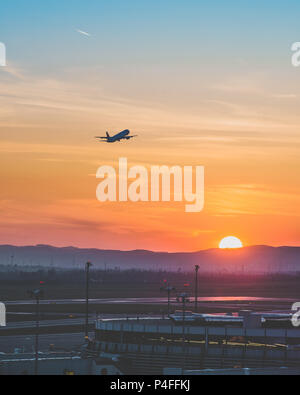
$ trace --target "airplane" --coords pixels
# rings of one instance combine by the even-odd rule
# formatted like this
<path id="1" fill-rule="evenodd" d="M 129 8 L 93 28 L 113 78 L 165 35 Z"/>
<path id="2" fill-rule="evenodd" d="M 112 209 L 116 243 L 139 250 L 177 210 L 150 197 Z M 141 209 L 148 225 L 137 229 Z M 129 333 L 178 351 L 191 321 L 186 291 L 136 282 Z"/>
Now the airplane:
<path id="1" fill-rule="evenodd" d="M 110 136 L 108 132 L 106 132 L 106 137 L 98 136 L 97 136 L 94 138 L 99 139 L 104 142 L 109 143 L 121 142 L 121 140 L 129 140 L 132 138 L 137 137 L 136 135 L 134 136 L 130 136 L 130 130 L 127 129 L 119 133 L 114 136 Z"/>

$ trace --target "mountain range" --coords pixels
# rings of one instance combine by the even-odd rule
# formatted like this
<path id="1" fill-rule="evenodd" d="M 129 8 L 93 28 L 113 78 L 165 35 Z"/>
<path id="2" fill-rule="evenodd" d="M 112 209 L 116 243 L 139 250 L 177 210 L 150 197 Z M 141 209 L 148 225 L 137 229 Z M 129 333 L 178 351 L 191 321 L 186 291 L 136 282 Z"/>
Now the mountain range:
<path id="1" fill-rule="evenodd" d="M 96 269 L 117 270 L 133 269 L 163 271 L 193 271 L 195 265 L 199 265 L 199 272 L 216 273 L 270 273 L 291 273 L 300 272 L 300 247 L 286 247 L 252 246 L 234 250 L 209 249 L 196 252 L 171 253 L 165 252 L 157 252 L 142 250 L 127 251 L 111 250 L 87 249 L 72 247 L 55 247 L 47 245 L 25 246 L 20 247 L 9 245 L 0 245 L 0 267 L 28 267 L 83 268 L 86 261 L 91 261 Z"/>

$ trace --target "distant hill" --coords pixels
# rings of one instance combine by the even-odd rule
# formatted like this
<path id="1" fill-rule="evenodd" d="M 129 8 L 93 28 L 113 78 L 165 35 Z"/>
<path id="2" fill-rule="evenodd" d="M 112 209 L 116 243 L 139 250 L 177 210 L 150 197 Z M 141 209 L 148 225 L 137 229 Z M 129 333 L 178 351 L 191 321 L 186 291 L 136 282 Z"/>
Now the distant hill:
<path id="1" fill-rule="evenodd" d="M 18 247 L 9 245 L 0 245 L 0 266 L 33 266 L 69 268 L 83 268 L 86 261 L 91 261 L 97 269 L 111 269 L 120 268 L 121 270 L 134 268 L 144 270 L 190 271 L 194 270 L 194 265 L 199 264 L 200 272 L 221 273 L 241 272 L 250 273 L 287 273 L 300 272 L 300 247 L 282 247 L 254 246 L 236 250 L 228 250 L 212 249 L 189 253 L 176 253 L 156 252 L 140 250 L 129 251 L 86 249 L 71 247 L 60 248 L 44 245 Z"/>

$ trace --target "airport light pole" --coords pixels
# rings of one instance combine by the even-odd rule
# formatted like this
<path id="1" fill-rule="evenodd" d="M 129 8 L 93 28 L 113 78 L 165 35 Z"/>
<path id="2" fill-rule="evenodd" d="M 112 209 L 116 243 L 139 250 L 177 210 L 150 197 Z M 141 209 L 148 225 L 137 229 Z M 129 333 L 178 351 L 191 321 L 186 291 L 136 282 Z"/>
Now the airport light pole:
<path id="1" fill-rule="evenodd" d="M 185 318 L 186 308 L 186 304 L 190 302 L 189 298 L 187 293 L 182 293 L 177 297 L 177 301 L 180 303 L 182 303 L 182 309 L 183 327 L 183 343 L 185 343 Z"/>
<path id="2" fill-rule="evenodd" d="M 197 314 L 198 310 L 198 277 L 199 267 L 200 269 L 199 265 L 195 265 L 195 311 Z"/>
<path id="3" fill-rule="evenodd" d="M 182 370 L 184 371 L 185 365 L 185 320 L 186 304 L 190 302 L 189 298 L 187 293 L 181 293 L 177 298 L 178 303 L 182 303 L 182 325 L 183 344 L 183 366 Z"/>
<path id="4" fill-rule="evenodd" d="M 92 264 L 91 262 L 87 262 L 85 267 L 86 271 L 86 308 L 85 327 L 85 340 L 88 341 L 89 327 L 89 271 Z"/>
<path id="5" fill-rule="evenodd" d="M 163 291 L 167 292 L 168 298 L 168 304 L 167 315 L 169 318 L 170 314 L 170 305 L 171 293 L 176 291 L 176 289 L 170 285 L 169 284 L 166 286 L 161 288 L 161 291 Z"/>
<path id="6" fill-rule="evenodd" d="M 35 365 L 34 369 L 35 375 L 38 375 L 38 370 L 39 350 L 38 352 L 39 344 L 39 318 L 40 312 L 39 310 L 40 300 L 44 295 L 44 291 L 40 289 L 35 289 L 37 290 L 29 291 L 29 295 L 34 299 L 36 300 L 36 327 L 35 346 Z"/>

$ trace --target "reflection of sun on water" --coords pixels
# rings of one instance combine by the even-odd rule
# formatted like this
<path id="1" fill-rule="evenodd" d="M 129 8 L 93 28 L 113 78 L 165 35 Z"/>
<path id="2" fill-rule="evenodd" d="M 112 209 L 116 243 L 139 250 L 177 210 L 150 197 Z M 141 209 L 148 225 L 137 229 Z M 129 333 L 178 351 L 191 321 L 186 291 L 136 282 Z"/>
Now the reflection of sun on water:
<path id="1" fill-rule="evenodd" d="M 230 236 L 223 239 L 222 240 L 219 245 L 219 248 L 222 249 L 233 249 L 242 248 L 243 246 L 242 242 L 236 237 L 232 236 Z"/>

